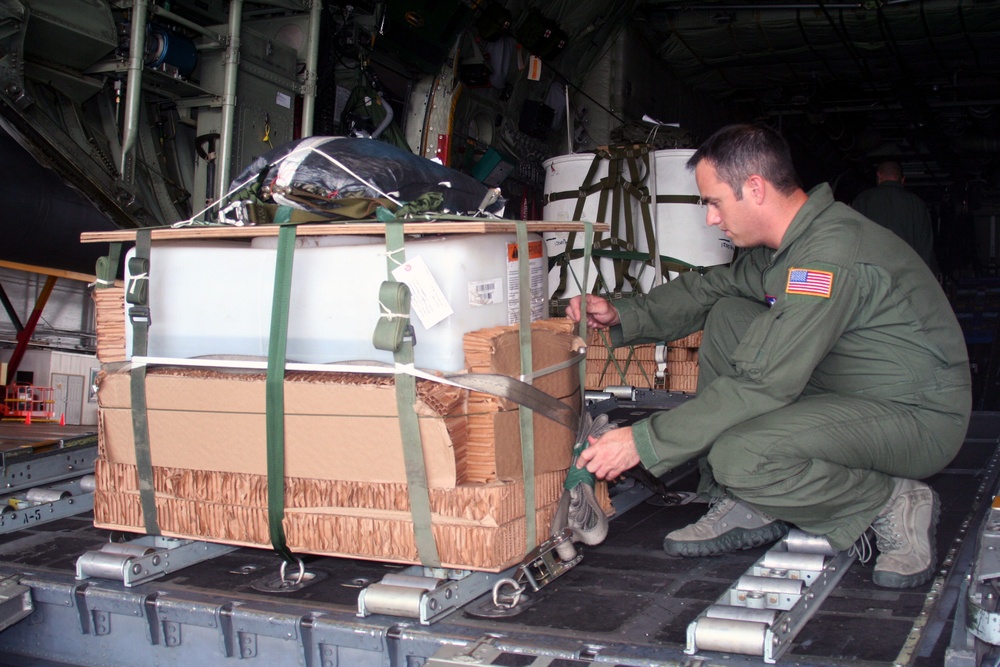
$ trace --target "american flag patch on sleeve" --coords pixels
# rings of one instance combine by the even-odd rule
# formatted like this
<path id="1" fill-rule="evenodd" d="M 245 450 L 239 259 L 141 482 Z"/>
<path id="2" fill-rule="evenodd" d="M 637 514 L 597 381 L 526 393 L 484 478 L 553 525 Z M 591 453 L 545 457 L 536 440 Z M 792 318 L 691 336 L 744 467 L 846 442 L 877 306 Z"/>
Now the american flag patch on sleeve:
<path id="1" fill-rule="evenodd" d="M 829 298 L 832 290 L 833 272 L 798 268 L 791 268 L 789 274 L 786 289 L 786 294 L 801 294 Z"/>

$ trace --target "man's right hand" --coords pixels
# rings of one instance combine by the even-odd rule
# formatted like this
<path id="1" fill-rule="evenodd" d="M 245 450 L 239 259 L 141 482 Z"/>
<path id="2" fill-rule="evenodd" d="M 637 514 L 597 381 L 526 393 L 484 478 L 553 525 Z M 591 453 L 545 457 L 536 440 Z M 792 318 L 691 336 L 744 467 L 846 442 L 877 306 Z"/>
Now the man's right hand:
<path id="1" fill-rule="evenodd" d="M 587 293 L 587 327 L 593 329 L 606 329 L 620 323 L 620 318 L 618 312 L 608 299 Z M 566 316 L 574 321 L 579 322 L 581 318 L 581 296 L 574 296 L 567 307 Z"/>

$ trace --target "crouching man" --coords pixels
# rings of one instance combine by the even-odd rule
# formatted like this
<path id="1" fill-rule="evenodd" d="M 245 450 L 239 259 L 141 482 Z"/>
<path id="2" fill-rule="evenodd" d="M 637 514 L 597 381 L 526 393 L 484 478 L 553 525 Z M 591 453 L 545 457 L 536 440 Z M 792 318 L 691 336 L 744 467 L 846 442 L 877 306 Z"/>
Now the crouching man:
<path id="1" fill-rule="evenodd" d="M 741 125 L 725 127 L 706 141 L 689 160 L 708 214 L 706 221 L 743 249 L 733 264 L 701 275 L 690 271 L 642 296 L 613 302 L 588 294 L 585 313 L 590 328 L 609 328 L 615 345 L 670 341 L 704 329 L 697 398 L 591 441 L 577 462 L 600 478 L 612 479 L 641 461 L 656 475 L 698 457 L 702 473 L 699 491 L 715 499 L 707 514 L 696 523 L 665 535 L 664 550 L 678 556 L 705 556 L 758 546 L 780 539 L 792 524 L 811 534 L 825 536 L 836 550 L 848 549 L 872 526 L 880 554 L 873 569 L 874 584 L 891 588 L 917 587 L 932 578 L 936 563 L 935 530 L 940 507 L 935 492 L 920 480 L 943 469 L 963 443 L 971 408 L 970 370 L 963 335 L 944 293 L 925 263 L 903 240 L 835 200 L 826 183 L 805 193 L 794 169 L 787 143 L 765 126 Z M 578 322 L 583 309 L 575 296 L 566 314 Z"/>

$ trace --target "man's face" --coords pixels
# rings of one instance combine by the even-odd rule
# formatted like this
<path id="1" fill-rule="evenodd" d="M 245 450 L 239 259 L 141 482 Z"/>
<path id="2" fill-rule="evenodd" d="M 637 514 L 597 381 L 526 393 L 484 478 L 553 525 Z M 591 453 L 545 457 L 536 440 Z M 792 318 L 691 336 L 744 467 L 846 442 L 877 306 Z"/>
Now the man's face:
<path id="1" fill-rule="evenodd" d="M 705 222 L 710 226 L 717 226 L 738 247 L 752 247 L 763 244 L 755 208 L 747 195 L 746 187 L 744 185 L 742 199 L 738 199 L 728 184 L 720 180 L 714 164 L 705 159 L 696 165 L 695 176 L 701 197 L 707 209 Z"/>

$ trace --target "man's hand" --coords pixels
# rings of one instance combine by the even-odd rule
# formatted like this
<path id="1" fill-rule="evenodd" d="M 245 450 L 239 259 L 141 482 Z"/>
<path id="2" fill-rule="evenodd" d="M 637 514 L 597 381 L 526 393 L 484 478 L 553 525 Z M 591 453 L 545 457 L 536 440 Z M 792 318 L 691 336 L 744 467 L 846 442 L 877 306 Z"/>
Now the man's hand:
<path id="1" fill-rule="evenodd" d="M 629 469 L 641 462 L 635 443 L 631 426 L 609 430 L 599 438 L 589 437 L 590 445 L 581 452 L 577 459 L 577 467 L 586 469 L 595 475 L 598 479 L 613 480 Z"/>
<path id="2" fill-rule="evenodd" d="M 587 327 L 593 329 L 606 329 L 620 323 L 620 318 L 618 312 L 608 299 L 587 293 Z M 579 322 L 581 318 L 581 296 L 574 296 L 567 307 L 566 316 L 574 321 Z"/>

